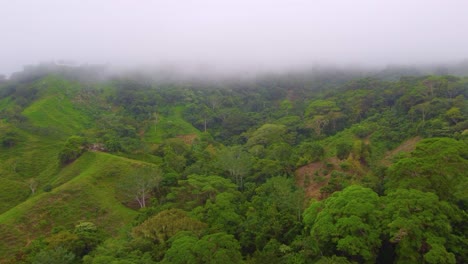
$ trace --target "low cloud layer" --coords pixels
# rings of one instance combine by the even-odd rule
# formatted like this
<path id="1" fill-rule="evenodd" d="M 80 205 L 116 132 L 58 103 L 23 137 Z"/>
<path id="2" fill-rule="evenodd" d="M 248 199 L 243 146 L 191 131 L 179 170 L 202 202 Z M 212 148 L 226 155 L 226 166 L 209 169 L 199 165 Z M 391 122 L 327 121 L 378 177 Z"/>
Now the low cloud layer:
<path id="1" fill-rule="evenodd" d="M 320 0 L 310 1 L 288 0 L 238 0 L 234 1 L 210 0 L 144 0 L 140 1 L 122 0 L 16 0 L 0 2 L 0 29 L 1 33 L 0 56 L 0 73 L 8 74 L 21 70 L 22 65 L 55 60 L 71 60 L 81 63 L 109 63 L 113 65 L 173 65 L 203 69 L 244 69 L 252 71 L 264 69 L 280 69 L 318 64 L 360 65 L 411 64 L 453 62 L 468 58 L 468 38 L 465 33 L 468 26 L 468 2 L 463 0 L 396 0 L 392 1 L 368 0 Z"/>

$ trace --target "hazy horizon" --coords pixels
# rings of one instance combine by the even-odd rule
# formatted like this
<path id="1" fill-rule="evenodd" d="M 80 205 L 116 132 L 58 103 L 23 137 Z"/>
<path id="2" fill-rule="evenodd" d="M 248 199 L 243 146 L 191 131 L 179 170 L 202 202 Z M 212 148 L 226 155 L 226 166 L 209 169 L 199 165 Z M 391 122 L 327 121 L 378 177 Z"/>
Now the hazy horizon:
<path id="1" fill-rule="evenodd" d="M 292 0 L 288 1 L 249 1 L 245 0 L 229 1 L 202 0 L 196 1 L 156 1 L 102 0 L 98 1 L 18 0 L 3 2 L 0 10 L 2 39 L 0 50 L 0 74 L 8 74 L 22 70 L 22 66 L 47 61 L 69 60 L 82 64 L 109 64 L 119 67 L 132 67 L 143 64 L 156 66 L 167 65 L 204 71 L 238 71 L 288 70 L 317 65 L 327 65 L 372 67 L 390 65 L 414 65 L 458 62 L 468 58 L 468 39 L 465 35 L 468 19 L 465 13 L 468 8 L 468 2 L 451 0 L 377 1 L 368 0 L 346 1 L 331 0 L 305 1 Z"/>

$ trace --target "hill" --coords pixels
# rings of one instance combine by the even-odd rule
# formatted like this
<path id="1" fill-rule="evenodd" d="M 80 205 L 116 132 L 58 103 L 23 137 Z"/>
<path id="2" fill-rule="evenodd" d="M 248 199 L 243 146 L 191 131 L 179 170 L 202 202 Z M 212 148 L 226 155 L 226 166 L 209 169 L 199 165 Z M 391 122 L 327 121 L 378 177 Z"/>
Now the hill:
<path id="1" fill-rule="evenodd" d="M 468 146 L 468 79 L 454 76 L 429 76 L 403 77 L 396 81 L 363 78 L 346 81 L 328 76 L 317 83 L 305 76 L 263 76 L 253 80 L 231 80 L 223 82 L 161 81 L 129 75 L 103 80 L 76 78 L 56 74 L 11 80 L 0 85 L 0 238 L 0 258 L 2 263 L 109 263 L 116 261 L 155 263 L 204 263 L 227 255 L 232 263 L 320 263 L 331 262 L 350 263 L 395 262 L 462 263 L 467 261 L 466 225 Z"/>

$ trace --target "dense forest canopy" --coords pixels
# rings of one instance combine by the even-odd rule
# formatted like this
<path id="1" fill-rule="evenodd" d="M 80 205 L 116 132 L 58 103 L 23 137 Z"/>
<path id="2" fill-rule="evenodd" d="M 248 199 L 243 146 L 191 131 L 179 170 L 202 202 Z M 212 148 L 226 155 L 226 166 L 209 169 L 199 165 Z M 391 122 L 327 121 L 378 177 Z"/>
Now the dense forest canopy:
<path id="1" fill-rule="evenodd" d="M 261 75 L 249 78 L 178 78 L 171 74 L 130 74 L 107 76 L 100 67 L 45 67 L 38 66 L 0 80 L 0 238 L 0 263 L 442 263 L 468 263 L 468 174 L 468 78 L 460 75 L 441 75 L 391 69 L 370 74 L 357 71 L 330 70 Z"/>

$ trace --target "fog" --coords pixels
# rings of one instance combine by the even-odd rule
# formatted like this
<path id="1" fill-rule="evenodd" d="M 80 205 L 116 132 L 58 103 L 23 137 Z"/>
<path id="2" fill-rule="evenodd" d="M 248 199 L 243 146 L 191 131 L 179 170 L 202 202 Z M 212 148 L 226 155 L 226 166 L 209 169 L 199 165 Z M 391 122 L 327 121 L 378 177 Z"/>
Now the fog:
<path id="1" fill-rule="evenodd" d="M 142 0 L 138 1 L 126 0 L 0 0 L 0 74 L 9 74 L 21 70 L 23 65 L 49 61 L 67 60 L 82 64 L 106 64 L 121 67 L 133 67 L 137 65 L 168 66 L 200 71 L 221 72 L 225 71 L 248 72 L 293 69 L 315 65 L 327 65 L 379 67 L 389 64 L 413 65 L 418 64 L 452 63 L 468 58 L 468 15 L 468 1 L 444 0 L 311 0 L 307 1 L 291 0 L 185 0 Z"/>

